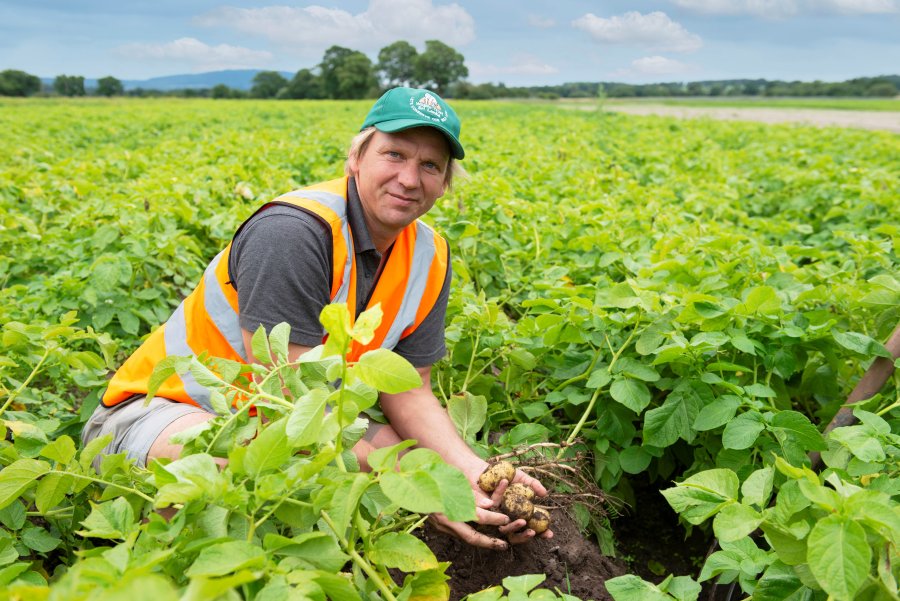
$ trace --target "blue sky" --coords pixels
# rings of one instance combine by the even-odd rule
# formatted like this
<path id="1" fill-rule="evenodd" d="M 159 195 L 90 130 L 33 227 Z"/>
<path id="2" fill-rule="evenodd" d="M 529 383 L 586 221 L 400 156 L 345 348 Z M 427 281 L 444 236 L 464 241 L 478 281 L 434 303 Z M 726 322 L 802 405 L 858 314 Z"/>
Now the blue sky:
<path id="1" fill-rule="evenodd" d="M 63 74 L 129 79 L 236 68 L 276 69 L 292 72 L 317 65 L 326 47 L 336 44 L 363 51 L 375 60 L 379 49 L 401 38 L 423 50 L 425 39 L 440 39 L 464 54 L 472 82 L 501 81 L 511 85 L 548 85 L 572 81 L 623 81 L 637 83 L 739 78 L 839 81 L 853 77 L 900 73 L 900 0 L 662 0 L 633 2 L 458 0 L 323 0 L 279 4 L 277 0 L 0 0 L 0 69 L 14 68 L 47 77 Z"/>

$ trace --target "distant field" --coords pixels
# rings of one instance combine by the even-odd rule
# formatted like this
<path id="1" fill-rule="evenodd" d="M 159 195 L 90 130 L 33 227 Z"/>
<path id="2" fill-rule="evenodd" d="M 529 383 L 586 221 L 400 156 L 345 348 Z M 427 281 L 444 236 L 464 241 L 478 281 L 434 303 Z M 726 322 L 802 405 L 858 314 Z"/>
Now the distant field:
<path id="1" fill-rule="evenodd" d="M 604 101 L 609 104 L 659 104 L 679 106 L 704 107 L 722 107 L 751 108 L 755 107 L 845 110 L 893 111 L 900 111 L 900 99 L 836 98 L 774 98 L 768 97 L 704 98 L 700 97 L 684 98 L 665 98 L 611 98 Z"/>

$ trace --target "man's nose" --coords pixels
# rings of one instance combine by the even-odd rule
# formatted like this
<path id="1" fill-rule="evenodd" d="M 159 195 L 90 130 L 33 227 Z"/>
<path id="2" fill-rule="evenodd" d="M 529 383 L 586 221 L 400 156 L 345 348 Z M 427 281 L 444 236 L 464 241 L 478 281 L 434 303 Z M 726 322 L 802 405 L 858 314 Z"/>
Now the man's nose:
<path id="1" fill-rule="evenodd" d="M 412 161 L 406 161 L 400 169 L 398 176 L 398 180 L 405 188 L 409 189 L 418 187 L 420 179 L 418 166 Z"/>

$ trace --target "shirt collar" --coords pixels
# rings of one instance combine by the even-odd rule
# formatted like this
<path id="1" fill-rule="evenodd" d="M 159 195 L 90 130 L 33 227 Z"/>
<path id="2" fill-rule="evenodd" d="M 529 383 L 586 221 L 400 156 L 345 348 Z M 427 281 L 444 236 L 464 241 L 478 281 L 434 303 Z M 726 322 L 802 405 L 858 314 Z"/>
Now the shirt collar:
<path id="1" fill-rule="evenodd" d="M 372 240 L 365 221 L 364 214 L 354 177 L 348 177 L 348 197 L 347 214 L 348 224 L 353 237 L 356 254 L 372 250 L 377 251 Z"/>

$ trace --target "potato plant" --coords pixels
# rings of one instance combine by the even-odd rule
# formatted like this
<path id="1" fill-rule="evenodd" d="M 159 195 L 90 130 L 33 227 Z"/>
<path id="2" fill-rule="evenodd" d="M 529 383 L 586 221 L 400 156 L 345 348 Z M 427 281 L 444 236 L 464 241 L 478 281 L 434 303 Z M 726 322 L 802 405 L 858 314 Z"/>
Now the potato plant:
<path id="1" fill-rule="evenodd" d="M 823 436 L 823 430 L 872 358 L 886 353 L 882 343 L 900 320 L 897 135 L 835 129 L 636 117 L 507 103 L 461 103 L 471 173 L 426 216 L 448 237 L 453 252 L 454 287 L 447 316 L 448 355 L 434 370 L 434 385 L 462 436 L 486 458 L 524 444 L 571 441 L 566 453 L 589 453 L 588 469 L 602 488 L 633 503 L 629 477 L 646 473 L 662 489 L 711 471 L 734 474 L 741 487 L 760 470 L 773 470 L 773 491 L 804 484 L 778 467 L 808 465 L 807 452 L 822 452 L 828 468 L 816 477 L 825 491 L 878 493 L 879 504 L 894 508 L 896 473 L 885 458 L 893 456 L 891 437 L 900 433 L 896 374 L 880 394 L 858 408 L 879 418 Z M 343 452 L 360 430 L 345 419 L 373 398 L 347 384 L 342 402 L 347 415 L 329 418 L 333 464 L 301 469 L 310 456 L 290 454 L 283 464 L 293 471 L 272 468 L 252 452 L 249 467 L 233 448 L 249 448 L 259 440 L 295 440 L 300 414 L 292 422 L 285 403 L 296 404 L 305 394 L 299 387 L 281 402 L 259 397 L 262 414 L 274 418 L 268 428 L 247 413 L 228 414 L 231 387 L 249 375 L 216 365 L 208 376 L 201 363 L 174 362 L 169 369 L 192 369 L 221 389 L 222 417 L 189 440 L 183 460 L 205 465 L 136 470 L 119 459 L 105 459 L 99 474 L 86 467 L 95 449 L 75 443 L 112 370 L 195 284 L 207 260 L 229 241 L 235 227 L 261 203 L 287 190 L 340 175 L 345 144 L 368 108 L 367 102 L 0 101 L 0 416 L 5 436 L 0 455 L 6 489 L 0 542 L 0 585 L 174 587 L 197 595 L 220 586 L 251 598 L 264 588 L 331 586 L 253 576 L 269 567 L 305 562 L 296 546 L 265 547 L 265 569 L 247 548 L 236 551 L 233 573 L 203 574 L 184 563 L 195 561 L 209 544 L 264 540 L 279 519 L 311 520 L 306 510 L 275 494 L 300 473 L 327 474 L 329 490 L 362 488 Z M 780 491 L 765 506 L 729 494 L 727 506 L 745 506 L 764 517 L 757 532 L 724 543 L 722 553 L 745 564 L 739 574 L 729 568 L 702 576 L 747 584 L 762 573 L 762 582 L 795 582 L 821 595 L 803 565 L 784 561 L 777 544 L 769 547 Z M 835 599 L 851 590 L 893 593 L 881 556 L 883 543 L 895 548 L 891 533 L 850 512 L 844 500 L 837 514 L 863 528 L 872 564 L 858 590 L 861 561 Z M 387 501 L 375 493 L 389 469 L 364 488 L 357 514 L 370 524 L 372 535 L 402 534 L 415 522 L 391 513 L 393 522 L 375 522 Z M 657 584 L 631 578 L 611 587 L 688 599 L 695 589 L 682 575 Z M 817 500 L 791 516 L 792 536 L 809 551 L 820 542 L 801 524 L 825 515 Z M 189 510 L 170 523 L 150 511 L 161 489 Z M 285 368 L 274 356 L 257 393 L 278 399 Z M 327 357 L 298 367 L 312 390 L 327 390 Z M 347 570 L 354 591 L 371 591 L 372 581 L 357 563 Z M 237 453 L 230 468 L 214 478 L 204 458 Z M 325 522 L 304 544 L 338 540 Z M 354 521 L 343 534 L 366 560 Z M 179 550 L 163 559 L 142 545 Z M 198 507 L 241 507 L 242 516 Z M 695 526 L 716 532 L 712 514 Z M 77 532 L 107 532 L 121 538 L 85 537 Z M 300 404 L 318 408 L 320 391 Z M 583 525 L 599 523 L 581 511 Z"/>

